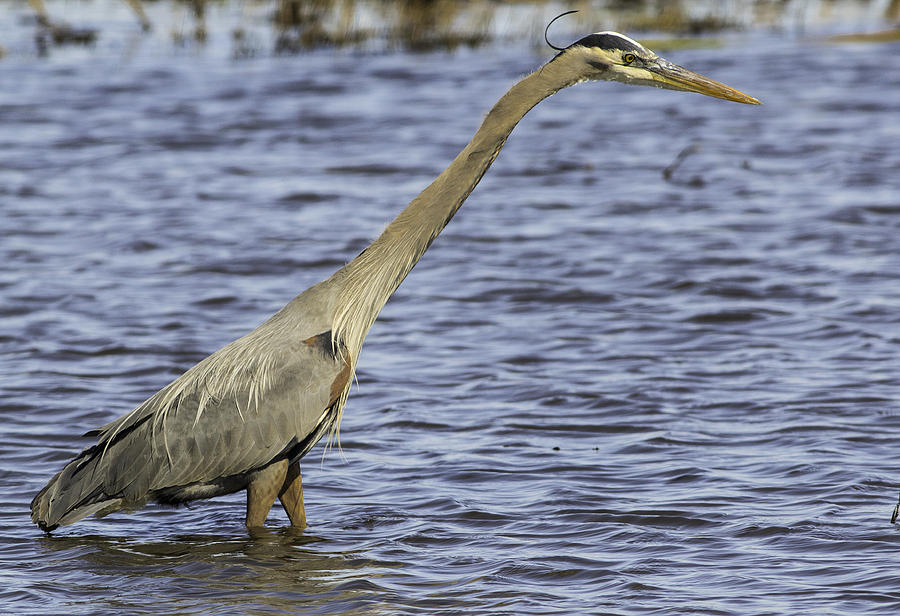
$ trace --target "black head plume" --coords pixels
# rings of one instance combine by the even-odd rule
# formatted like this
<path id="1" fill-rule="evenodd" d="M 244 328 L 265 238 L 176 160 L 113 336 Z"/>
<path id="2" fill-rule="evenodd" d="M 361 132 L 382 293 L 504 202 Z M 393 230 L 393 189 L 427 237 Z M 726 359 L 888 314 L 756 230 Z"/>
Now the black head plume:
<path id="1" fill-rule="evenodd" d="M 545 42 L 553 49 L 558 51 L 562 51 L 566 48 L 556 46 L 551 43 L 548 38 L 548 32 L 550 27 L 554 22 L 562 17 L 573 13 L 577 13 L 579 10 L 571 10 L 566 12 L 565 12 L 558 15 L 551 20 L 546 27 L 544 32 Z"/>

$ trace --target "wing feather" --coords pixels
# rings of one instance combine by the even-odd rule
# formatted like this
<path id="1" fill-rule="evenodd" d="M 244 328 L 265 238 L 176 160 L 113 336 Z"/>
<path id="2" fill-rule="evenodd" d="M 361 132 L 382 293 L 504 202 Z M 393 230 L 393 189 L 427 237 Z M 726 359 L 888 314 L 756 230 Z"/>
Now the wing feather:
<path id="1" fill-rule="evenodd" d="M 255 359 L 239 370 L 234 367 L 235 353 L 222 353 L 227 347 L 203 361 L 130 413 L 96 431 L 99 443 L 86 449 L 70 463 L 34 499 L 32 509 L 34 519 L 46 529 L 62 523 L 70 523 L 92 513 L 139 505 L 154 498 L 173 503 L 243 488 L 238 478 L 293 452 L 301 441 L 310 447 L 322 435 L 323 412 L 335 406 L 332 391 L 347 369 L 343 356 L 333 353 L 329 331 L 301 342 L 267 346 L 268 353 L 247 352 Z M 178 488 L 207 485 L 206 489 L 182 493 Z M 214 377 L 226 374 L 230 387 L 223 387 Z"/>

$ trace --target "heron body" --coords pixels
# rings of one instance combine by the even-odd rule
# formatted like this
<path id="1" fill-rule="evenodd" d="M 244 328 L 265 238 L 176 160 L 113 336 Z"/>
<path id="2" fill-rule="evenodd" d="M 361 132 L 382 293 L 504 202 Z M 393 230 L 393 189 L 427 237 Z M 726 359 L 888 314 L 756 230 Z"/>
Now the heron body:
<path id="1" fill-rule="evenodd" d="M 299 461 L 317 441 L 338 428 L 363 341 L 382 307 L 470 194 L 499 153 L 511 131 L 531 108 L 560 89 L 587 80 L 610 80 L 693 92 L 754 105 L 759 101 L 729 87 L 665 61 L 630 38 L 613 32 L 594 33 L 561 50 L 555 58 L 514 85 L 493 107 L 470 142 L 451 163 L 364 251 L 326 280 L 307 289 L 253 331 L 205 358 L 129 413 L 90 433 L 98 440 L 68 463 L 34 498 L 31 507 L 33 521 L 45 531 L 97 514 L 138 507 L 150 501 L 173 505 L 247 489 L 247 526 L 261 526 L 276 498 L 281 500 L 293 526 L 305 526 Z"/>

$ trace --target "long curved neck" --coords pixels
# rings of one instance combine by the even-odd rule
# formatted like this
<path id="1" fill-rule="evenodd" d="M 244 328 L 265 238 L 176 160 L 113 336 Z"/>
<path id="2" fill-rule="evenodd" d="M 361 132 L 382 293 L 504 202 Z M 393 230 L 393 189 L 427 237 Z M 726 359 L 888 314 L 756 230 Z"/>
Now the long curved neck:
<path id="1" fill-rule="evenodd" d="M 332 277 L 341 285 L 333 321 L 332 331 L 335 339 L 342 340 L 354 365 L 366 334 L 383 306 L 479 182 L 499 153 L 510 133 L 526 113 L 541 101 L 572 82 L 564 78 L 565 70 L 556 62 L 552 62 L 518 82 L 495 104 L 470 142 L 441 174 L 393 220 L 375 241 Z"/>

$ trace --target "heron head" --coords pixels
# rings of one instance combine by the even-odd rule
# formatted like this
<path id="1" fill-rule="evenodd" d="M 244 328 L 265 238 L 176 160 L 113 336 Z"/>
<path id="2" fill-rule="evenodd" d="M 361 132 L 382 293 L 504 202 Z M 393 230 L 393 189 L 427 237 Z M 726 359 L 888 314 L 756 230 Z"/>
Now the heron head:
<path id="1" fill-rule="evenodd" d="M 599 80 L 618 81 L 630 84 L 650 86 L 675 90 L 694 92 L 722 99 L 749 104 L 762 104 L 758 100 L 726 85 L 667 61 L 627 36 L 614 32 L 607 31 L 588 35 L 563 49 L 557 58 L 566 56 L 580 65 L 576 69 L 582 80 Z"/>

